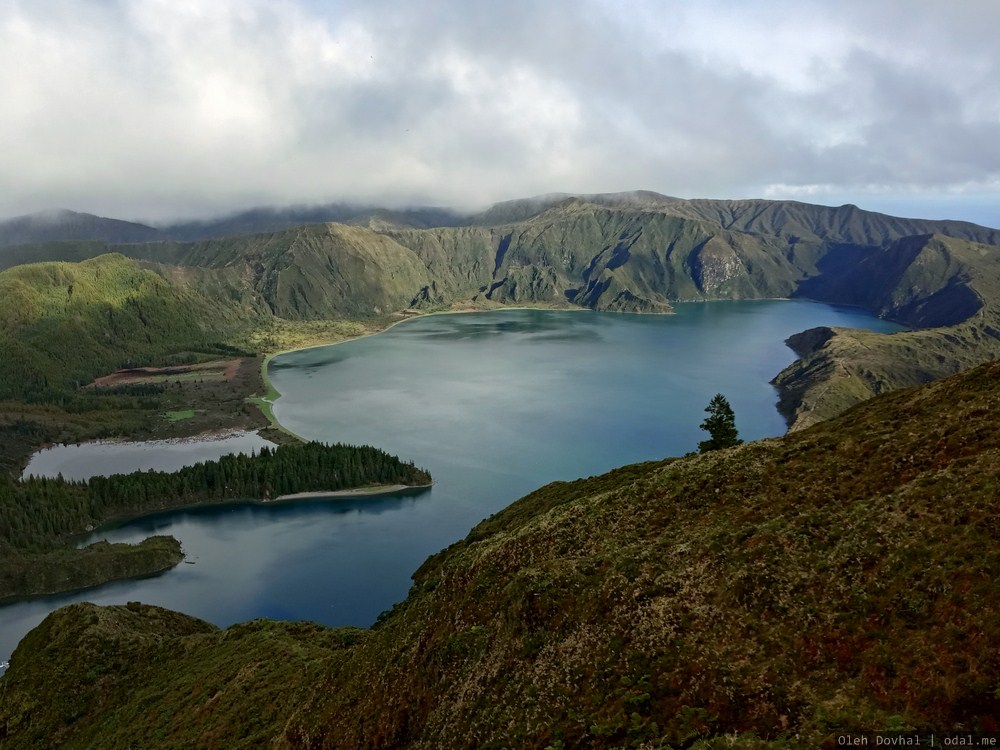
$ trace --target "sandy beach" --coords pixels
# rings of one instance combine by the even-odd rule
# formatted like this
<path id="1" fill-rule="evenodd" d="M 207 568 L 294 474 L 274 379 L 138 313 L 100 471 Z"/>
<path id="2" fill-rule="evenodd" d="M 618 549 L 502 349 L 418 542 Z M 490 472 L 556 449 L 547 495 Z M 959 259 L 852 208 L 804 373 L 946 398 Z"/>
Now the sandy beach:
<path id="1" fill-rule="evenodd" d="M 425 485 L 385 485 L 325 492 L 321 491 L 303 492 L 279 496 L 271 500 L 259 501 L 264 503 L 271 502 L 288 501 L 313 498 L 348 497 L 371 496 L 390 494 L 404 490 L 428 488 L 434 485 L 433 483 Z"/>

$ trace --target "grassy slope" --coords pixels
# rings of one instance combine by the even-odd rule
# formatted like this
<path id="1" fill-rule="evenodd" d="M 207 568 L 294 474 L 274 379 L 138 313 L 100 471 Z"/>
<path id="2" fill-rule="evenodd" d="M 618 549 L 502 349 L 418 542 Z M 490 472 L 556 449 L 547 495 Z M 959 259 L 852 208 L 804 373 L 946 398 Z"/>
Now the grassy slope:
<path id="1" fill-rule="evenodd" d="M 802 357 L 774 378 L 782 393 L 782 409 L 795 430 L 829 417 L 876 394 L 937 379 L 1000 356 L 1000 247 L 933 235 L 895 242 L 886 252 L 863 261 L 832 282 L 818 297 L 843 298 L 849 289 L 854 296 L 846 301 L 860 304 L 879 313 L 929 328 L 886 336 L 858 330 L 837 330 L 818 346 L 794 346 Z"/>
<path id="2" fill-rule="evenodd" d="M 408 306 L 414 290 L 426 283 L 422 266 L 409 251 L 376 234 L 356 228 L 323 225 L 242 241 L 223 240 L 189 245 L 151 243 L 122 247 L 140 258 L 105 253 L 79 263 L 49 262 L 17 266 L 0 274 L 0 467 L 18 473 L 30 451 L 47 442 L 67 442 L 106 437 L 167 437 L 232 427 L 264 427 L 268 421 L 243 402 L 246 397 L 263 391 L 259 361 L 247 360 L 232 383 L 167 381 L 159 392 L 134 396 L 81 390 L 77 387 L 123 366 L 176 363 L 232 355 L 220 342 L 245 351 L 272 352 L 309 344 L 326 343 L 385 327 L 393 320 L 375 312 Z M 170 424 L 162 414 L 196 408 L 195 418 Z M 163 265 L 154 259 L 193 263 L 189 265 Z M 106 246 L 91 244 L 85 247 L 97 253 Z M 364 322 L 346 320 L 350 316 L 365 318 Z"/>
<path id="3" fill-rule="evenodd" d="M 549 485 L 517 502 L 420 567 L 410 596 L 369 632 L 259 621 L 221 631 L 161 609 L 77 606 L 55 612 L 21 644 L 0 687 L 0 729 L 12 749 L 65 740 L 65 747 L 191 747 L 524 747 L 658 747 L 661 741 L 685 746 L 696 738 L 744 733 L 739 746 L 758 747 L 755 737 L 793 747 L 813 747 L 839 732 L 896 728 L 998 731 L 1000 652 L 1000 527 L 1000 437 L 995 428 L 1000 401 L 1000 364 L 993 363 L 931 385 L 878 397 L 810 430 L 726 451 L 627 467 L 600 477 Z"/>
<path id="4" fill-rule="evenodd" d="M 232 383 L 164 383 L 159 390 L 147 392 L 91 392 L 77 388 L 122 366 L 198 360 L 232 354 L 232 350 L 219 349 L 218 342 L 238 338 L 239 331 L 261 327 L 261 312 L 243 301 L 232 285 L 212 273 L 144 264 L 112 253 L 77 263 L 53 262 L 20 266 L 0 272 L 0 466 L 17 474 L 31 450 L 46 442 L 63 442 L 117 436 L 174 436 L 206 429 L 254 424 L 254 416 L 242 399 L 259 387 L 259 363 L 242 367 Z M 193 406 L 203 409 L 196 418 L 170 427 L 161 414 Z"/>
<path id="5" fill-rule="evenodd" d="M 784 258 L 784 241 L 774 242 L 770 238 L 731 233 L 710 222 L 678 217 L 663 212 L 624 207 L 610 208 L 572 199 L 529 219 L 504 226 L 388 231 L 395 240 L 411 248 L 426 263 L 434 283 L 432 293 L 440 300 L 480 297 L 502 302 L 546 301 L 574 303 L 598 309 L 633 309 L 647 311 L 669 309 L 670 300 L 731 299 L 788 296 L 804 271 Z"/>
<path id="6" fill-rule="evenodd" d="M 0 359 L 0 397 L 18 397 L 31 390 L 75 388 L 119 367 L 146 364 L 168 353 L 204 347 L 225 337 L 239 318 L 249 316 L 234 303 L 228 305 L 190 288 L 181 281 L 170 279 L 120 255 L 108 254 L 78 263 L 41 263 L 16 267 L 0 273 L 0 345 L 12 353 Z"/>
<path id="7" fill-rule="evenodd" d="M 324 320 L 384 322 L 387 316 L 410 306 L 581 305 L 604 310 L 666 312 L 672 301 L 800 296 L 853 305 L 929 330 L 894 337 L 843 331 L 777 377 L 784 411 L 795 429 L 837 413 L 872 394 L 933 379 L 996 357 L 1000 350 L 998 244 L 1000 232 L 959 222 L 932 222 L 888 217 L 847 206 L 834 209 L 789 202 L 745 201 L 685 201 L 643 194 L 529 202 L 537 211 L 498 211 L 484 215 L 512 223 L 424 229 L 381 228 L 381 232 L 335 224 L 315 224 L 273 233 L 189 243 L 149 243 L 117 246 L 121 251 L 144 261 L 139 288 L 153 291 L 130 296 L 125 307 L 110 308 L 102 298 L 88 308 L 60 282 L 73 266 L 52 264 L 47 279 L 21 267 L 0 275 L 0 279 L 19 278 L 5 287 L 9 320 L 18 321 L 42 299 L 45 315 L 0 340 L 11 354 L 0 361 L 0 398 L 5 383 L 38 390 L 38 372 L 53 372 L 55 359 L 69 354 L 70 367 L 58 369 L 65 387 L 113 362 L 151 355 L 153 341 L 163 350 L 206 339 L 205 322 L 219 335 L 258 351 L 276 351 L 287 341 L 321 341 Z M 57 249 L 68 254 L 102 250 L 97 242 L 83 247 L 62 243 Z"/>
<path id="8" fill-rule="evenodd" d="M 429 283 L 426 269 L 413 253 L 390 239 L 366 229 L 337 224 L 312 224 L 278 232 L 189 243 L 149 243 L 119 246 L 121 252 L 135 258 L 198 270 L 193 284 L 210 272 L 237 288 L 242 298 L 282 319 L 303 320 L 350 318 L 367 318 L 407 307 L 418 290 Z"/>

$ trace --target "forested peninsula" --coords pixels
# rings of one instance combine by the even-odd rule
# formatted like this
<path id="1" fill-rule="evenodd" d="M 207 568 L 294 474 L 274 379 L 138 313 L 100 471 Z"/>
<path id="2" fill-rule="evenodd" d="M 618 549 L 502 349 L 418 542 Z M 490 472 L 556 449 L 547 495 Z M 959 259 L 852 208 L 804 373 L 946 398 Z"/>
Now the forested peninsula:
<path id="1" fill-rule="evenodd" d="M 170 537 L 154 537 L 136 545 L 98 543 L 79 550 L 71 546 L 72 537 L 114 518 L 135 516 L 202 503 L 257 498 L 265 500 L 302 492 L 327 492 L 376 485 L 428 486 L 431 474 L 378 449 L 366 446 L 332 445 L 311 442 L 264 448 L 253 456 L 231 455 L 171 472 L 138 472 L 80 481 L 33 477 L 20 481 L 7 477 L 0 478 L 0 600 L 83 588 L 118 579 L 155 574 L 176 565 L 183 557 L 178 541 Z"/>
<path id="2" fill-rule="evenodd" d="M 344 487 L 326 477 L 310 485 L 308 468 L 297 478 L 281 472 L 234 482 L 222 474 L 118 480 L 110 490 L 98 480 L 85 484 L 16 481 L 32 452 L 47 444 L 111 438 L 174 438 L 227 429 L 271 429 L 268 438 L 288 442 L 260 410 L 271 396 L 262 374 L 265 356 L 281 350 L 339 341 L 380 330 L 411 315 L 443 310 L 490 309 L 510 304 L 630 312 L 668 312 L 675 301 L 800 297 L 856 306 L 911 327 L 893 335 L 835 329 L 804 331 L 789 342 L 801 358 L 775 377 L 782 410 L 792 431 L 829 418 L 874 395 L 930 381 L 1000 357 L 1000 230 L 960 222 L 902 219 L 844 206 L 833 208 L 786 201 L 687 201 L 647 192 L 537 198 L 498 204 L 479 214 L 365 209 L 298 215 L 278 213 L 195 227 L 151 228 L 87 216 L 88 234 L 79 233 L 80 222 L 30 223 L 37 231 L 24 236 L 22 222 L 0 222 L 0 453 L 2 525 L 0 564 L 7 571 L 28 570 L 46 554 L 45 570 L 68 570 L 85 553 L 56 551 L 66 537 L 113 516 L 230 497 L 259 497 Z M 174 565 L 182 552 L 168 540 L 136 549 L 91 549 L 95 580 L 142 574 Z M 0 596 L 23 593 L 32 587 L 22 582 L 0 590 Z M 364 475 L 362 484 L 400 480 Z M 130 557 L 127 567 L 104 564 Z"/>

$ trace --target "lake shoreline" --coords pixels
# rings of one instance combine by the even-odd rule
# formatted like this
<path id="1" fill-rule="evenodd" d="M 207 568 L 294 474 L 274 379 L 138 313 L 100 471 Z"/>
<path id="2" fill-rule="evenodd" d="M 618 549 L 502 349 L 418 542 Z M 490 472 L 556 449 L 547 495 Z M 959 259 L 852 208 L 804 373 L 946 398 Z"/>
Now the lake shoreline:
<path id="1" fill-rule="evenodd" d="M 364 339 L 384 333 L 403 323 L 417 319 L 445 315 L 459 315 L 507 311 L 586 312 L 608 312 L 625 315 L 675 315 L 676 311 L 673 306 L 677 304 L 698 303 L 708 304 L 715 303 L 743 302 L 796 301 L 791 297 L 762 297 L 748 300 L 719 299 L 671 300 L 671 310 L 660 312 L 625 312 L 596 310 L 586 307 L 574 306 L 570 307 L 537 305 L 500 306 L 484 308 L 470 307 L 422 312 L 409 309 L 396 313 L 400 318 L 379 329 L 335 341 L 316 343 L 280 350 L 263 356 L 260 373 L 267 392 L 264 396 L 248 399 L 260 409 L 272 428 L 300 440 L 305 440 L 280 423 L 273 411 L 273 404 L 282 396 L 268 375 L 268 368 L 272 360 L 283 355 L 324 347 L 330 347 Z M 861 305 L 837 304 L 802 297 L 796 299 L 840 308 L 860 310 L 876 317 L 873 311 Z M 889 316 L 881 319 L 903 325 Z"/>
<path id="2" fill-rule="evenodd" d="M 380 485 L 332 491 L 318 491 L 302 492 L 279 496 L 270 500 L 266 499 L 257 501 L 250 501 L 262 505 L 271 505 L 302 500 L 333 498 L 373 497 L 393 494 L 404 491 L 418 489 L 428 489 L 434 486 L 434 482 L 422 485 L 405 485 L 401 484 L 389 485 Z"/>
<path id="3" fill-rule="evenodd" d="M 678 306 L 676 315 L 552 315 L 533 309 L 496 316 L 433 318 L 352 349 L 293 356 L 276 364 L 274 383 L 285 392 L 281 414 L 292 429 L 320 440 L 377 444 L 383 435 L 395 453 L 434 468 L 435 489 L 405 489 L 396 496 L 286 500 L 300 504 L 263 509 L 274 502 L 227 500 L 217 511 L 182 508 L 119 530 L 104 527 L 88 540 L 136 541 L 152 533 L 175 534 L 196 565 L 179 565 L 180 573 L 75 597 L 103 602 L 139 600 L 187 612 L 216 624 L 267 616 L 310 620 L 330 625 L 366 625 L 407 593 L 411 572 L 433 553 L 468 535 L 471 527 L 537 488 L 636 462 L 682 454 L 696 444 L 703 405 L 714 392 L 724 392 L 734 405 L 744 440 L 776 436 L 785 431 L 768 378 L 796 357 L 781 341 L 807 327 L 876 325 L 845 314 L 821 312 L 827 305 L 757 301 Z M 45 605 L 14 605 L 6 609 L 0 652 L 16 642 L 41 615 Z M 272 487 L 271 498 L 283 495 L 280 485 Z M 293 488 L 317 490 L 328 483 Z"/>

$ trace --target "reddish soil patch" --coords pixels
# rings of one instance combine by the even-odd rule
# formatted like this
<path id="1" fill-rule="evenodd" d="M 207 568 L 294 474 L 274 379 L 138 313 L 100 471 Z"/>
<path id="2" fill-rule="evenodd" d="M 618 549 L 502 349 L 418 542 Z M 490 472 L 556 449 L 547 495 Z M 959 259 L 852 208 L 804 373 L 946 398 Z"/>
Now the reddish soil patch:
<path id="1" fill-rule="evenodd" d="M 97 379 L 87 386 L 96 388 L 163 380 L 165 378 L 195 373 L 218 375 L 223 381 L 230 381 L 236 375 L 242 360 L 238 359 L 218 360 L 188 365 L 182 365 L 166 367 L 144 367 L 123 369 Z"/>

